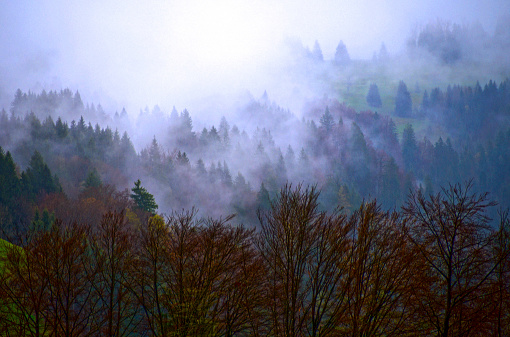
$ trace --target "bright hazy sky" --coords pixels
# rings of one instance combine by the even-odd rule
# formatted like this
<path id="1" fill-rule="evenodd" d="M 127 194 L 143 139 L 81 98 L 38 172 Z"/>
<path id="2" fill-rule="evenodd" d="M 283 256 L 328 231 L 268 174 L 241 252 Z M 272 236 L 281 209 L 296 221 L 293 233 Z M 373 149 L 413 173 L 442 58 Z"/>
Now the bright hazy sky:
<path id="1" fill-rule="evenodd" d="M 12 100 L 16 87 L 24 90 L 57 89 L 68 87 L 73 90 L 80 90 L 85 101 L 100 102 L 108 108 L 120 110 L 124 106 L 134 112 L 141 108 L 157 104 L 168 110 L 174 104 L 183 104 L 197 97 L 230 90 L 239 86 L 250 87 L 250 80 L 256 80 L 262 65 L 277 57 L 280 42 L 287 37 L 299 38 L 305 46 L 312 48 L 315 40 L 320 43 L 325 58 L 331 58 L 339 41 L 343 40 L 352 58 L 370 58 L 384 41 L 390 54 L 398 53 L 414 26 L 441 19 L 459 23 L 479 22 L 491 35 L 499 14 L 510 13 L 510 1 L 443 1 L 368 0 L 346 1 L 267 0 L 161 1 L 116 1 L 104 0 L 72 1 L 66 0 L 42 1 L 0 0 L 0 108 Z"/>

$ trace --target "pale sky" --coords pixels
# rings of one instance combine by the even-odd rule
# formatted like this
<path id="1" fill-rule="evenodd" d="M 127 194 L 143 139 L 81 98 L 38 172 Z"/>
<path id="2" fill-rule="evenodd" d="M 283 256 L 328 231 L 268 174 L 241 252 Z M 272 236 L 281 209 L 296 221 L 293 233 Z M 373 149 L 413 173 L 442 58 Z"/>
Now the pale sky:
<path id="1" fill-rule="evenodd" d="M 312 48 L 315 40 L 320 43 L 325 58 L 331 59 L 339 41 L 343 40 L 352 58 L 370 58 L 384 41 L 390 54 L 400 53 L 413 27 L 440 19 L 460 23 L 479 21 L 487 32 L 491 35 L 500 13 L 510 13 L 510 1 L 427 1 L 327 0 L 321 1 L 285 0 L 145 1 L 119 1 L 101 0 L 79 1 L 17 1 L 0 0 L 0 106 L 7 109 L 17 87 L 23 90 L 58 89 L 68 87 L 72 90 L 80 90 L 85 101 L 100 102 L 107 107 L 119 110 L 124 106 L 135 113 L 141 108 L 158 104 L 166 110 L 179 103 L 185 109 L 186 102 L 200 96 L 205 96 L 243 86 L 250 90 L 250 81 L 256 81 L 263 65 L 278 57 L 281 40 L 290 37 L 300 39 L 304 45 Z"/>

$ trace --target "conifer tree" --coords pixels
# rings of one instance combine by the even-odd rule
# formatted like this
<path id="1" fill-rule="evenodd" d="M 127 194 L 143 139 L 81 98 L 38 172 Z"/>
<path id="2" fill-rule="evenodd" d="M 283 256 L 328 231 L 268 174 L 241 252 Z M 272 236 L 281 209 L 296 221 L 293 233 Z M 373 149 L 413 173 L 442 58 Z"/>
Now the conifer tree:
<path id="1" fill-rule="evenodd" d="M 316 40 L 314 44 L 313 50 L 312 53 L 313 58 L 317 61 L 324 61 L 323 56 L 321 48 L 317 40 Z"/>
<path id="2" fill-rule="evenodd" d="M 412 112 L 412 102 L 410 94 L 404 82 L 400 80 L 395 101 L 395 115 L 402 117 L 409 117 Z"/>
<path id="3" fill-rule="evenodd" d="M 344 41 L 340 41 L 336 49 L 336 50 L 334 58 L 334 62 L 338 65 L 344 65 L 349 64 L 351 60 L 347 50 L 346 45 L 342 42 Z"/>
<path id="4" fill-rule="evenodd" d="M 141 186 L 141 182 L 139 179 L 134 183 L 135 187 L 131 189 L 132 192 L 131 197 L 137 206 L 139 208 L 144 211 L 148 212 L 152 214 L 156 214 L 156 209 L 158 209 L 158 205 L 156 203 L 153 195 L 148 192 L 145 188 Z"/>
<path id="5" fill-rule="evenodd" d="M 415 135 L 414 130 L 411 124 L 407 124 L 403 132 L 402 145 L 402 155 L 404 162 L 405 169 L 408 171 L 413 171 L 417 168 L 418 152 L 418 148 Z"/>
<path id="6" fill-rule="evenodd" d="M 98 172 L 97 172 L 96 168 L 93 168 L 88 174 L 84 183 L 85 188 L 96 187 L 98 187 L 102 185 L 102 182 Z"/>
<path id="7" fill-rule="evenodd" d="M 378 108 L 382 107 L 382 103 L 377 84 L 371 84 L 366 98 L 367 103 L 372 107 Z"/>
<path id="8" fill-rule="evenodd" d="M 327 132 L 328 134 L 333 128 L 335 123 L 331 114 L 328 107 L 326 107 L 325 111 L 321 118 L 320 119 L 321 128 Z"/>

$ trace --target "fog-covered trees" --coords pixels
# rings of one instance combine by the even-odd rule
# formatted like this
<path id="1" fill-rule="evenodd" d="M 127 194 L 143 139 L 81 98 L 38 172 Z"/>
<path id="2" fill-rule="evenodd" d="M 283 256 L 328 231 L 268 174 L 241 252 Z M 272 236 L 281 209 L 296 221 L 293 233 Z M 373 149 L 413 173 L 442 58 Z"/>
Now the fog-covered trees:
<path id="1" fill-rule="evenodd" d="M 312 54 L 313 58 L 317 61 L 324 61 L 323 56 L 321 48 L 317 40 L 316 40 L 313 47 Z"/>
<path id="2" fill-rule="evenodd" d="M 369 105 L 369 106 L 377 108 L 382 107 L 382 103 L 378 88 L 376 84 L 371 84 L 369 88 L 369 90 L 366 97 L 366 101 Z"/>
<path id="3" fill-rule="evenodd" d="M 418 160 L 419 158 L 418 147 L 415 135 L 414 130 L 411 124 L 407 124 L 403 131 L 401 148 L 402 150 L 402 157 L 404 161 L 404 166 L 407 171 L 416 173 L 416 169 L 418 168 Z"/>
<path id="4" fill-rule="evenodd" d="M 398 87 L 395 99 L 395 114 L 400 117 L 409 117 L 412 112 L 412 103 L 411 96 L 407 88 L 406 84 L 402 81 L 400 81 Z"/>
<path id="5" fill-rule="evenodd" d="M 346 46 L 341 40 L 337 46 L 334 57 L 334 63 L 338 65 L 345 65 L 349 64 L 351 60 Z"/>

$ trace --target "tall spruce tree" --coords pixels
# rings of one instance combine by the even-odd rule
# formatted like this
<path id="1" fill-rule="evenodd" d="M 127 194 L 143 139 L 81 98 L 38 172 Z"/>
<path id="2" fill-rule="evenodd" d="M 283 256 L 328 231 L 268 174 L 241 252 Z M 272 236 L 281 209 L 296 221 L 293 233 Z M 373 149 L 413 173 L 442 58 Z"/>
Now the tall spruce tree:
<path id="1" fill-rule="evenodd" d="M 414 130 L 411 124 L 407 124 L 403 131 L 402 144 L 401 146 L 402 150 L 402 155 L 404 162 L 405 170 L 416 173 L 415 171 L 418 165 L 418 160 L 419 156 L 418 151 L 418 147 L 415 135 Z"/>
<path id="2" fill-rule="evenodd" d="M 404 81 L 400 81 L 399 84 L 395 101 L 395 115 L 402 117 L 409 117 L 412 112 L 412 102 L 410 94 Z"/>
<path id="3" fill-rule="evenodd" d="M 333 118 L 330 112 L 328 107 L 326 107 L 325 111 L 321 118 L 320 119 L 321 128 L 327 132 L 328 133 L 331 131 L 334 126 L 335 123 Z"/>
<path id="4" fill-rule="evenodd" d="M 156 209 L 158 209 L 158 205 L 156 203 L 153 195 L 148 192 L 145 188 L 141 186 L 141 182 L 139 179 L 134 183 L 135 187 L 131 189 L 132 192 L 131 197 L 139 209 L 143 210 L 152 214 L 156 214 Z"/>
<path id="5" fill-rule="evenodd" d="M 382 107 L 382 103 L 377 84 L 371 84 L 367 95 L 366 100 L 370 107 L 378 108 Z"/>

